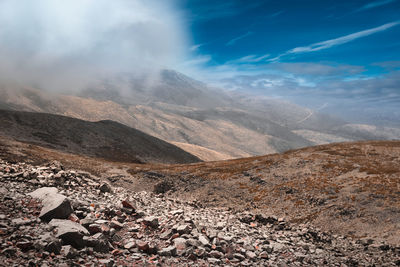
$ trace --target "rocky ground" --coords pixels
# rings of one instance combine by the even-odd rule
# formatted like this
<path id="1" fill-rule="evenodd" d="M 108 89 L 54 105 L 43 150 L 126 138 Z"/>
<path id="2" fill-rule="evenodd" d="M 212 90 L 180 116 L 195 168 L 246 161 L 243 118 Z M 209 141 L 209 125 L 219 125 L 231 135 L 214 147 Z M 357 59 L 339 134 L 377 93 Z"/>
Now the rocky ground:
<path id="1" fill-rule="evenodd" d="M 226 266 L 359 266 L 400 266 L 400 247 L 387 244 L 370 239 L 357 240 L 326 233 L 307 224 L 293 225 L 280 218 L 258 214 L 206 207 L 197 201 L 186 202 L 179 199 L 146 192 L 132 192 L 122 188 L 113 187 L 100 179 L 88 173 L 75 170 L 65 170 L 59 162 L 52 162 L 45 166 L 34 166 L 23 163 L 11 164 L 0 159 L 0 261 L 0 265 L 9 266 L 207 266 L 221 265 Z"/>

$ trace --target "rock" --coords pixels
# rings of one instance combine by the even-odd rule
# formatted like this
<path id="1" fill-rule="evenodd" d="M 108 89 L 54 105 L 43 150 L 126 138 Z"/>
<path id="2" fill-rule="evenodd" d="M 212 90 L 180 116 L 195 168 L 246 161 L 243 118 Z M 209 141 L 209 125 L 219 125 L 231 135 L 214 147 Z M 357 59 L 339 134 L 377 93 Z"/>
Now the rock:
<path id="1" fill-rule="evenodd" d="M 160 234 L 160 239 L 165 240 L 169 239 L 169 238 L 173 233 L 171 229 L 167 229 L 167 230 Z"/>
<path id="2" fill-rule="evenodd" d="M 221 222 L 218 222 L 216 226 L 216 227 L 218 230 L 222 230 L 225 226 L 225 223 Z"/>
<path id="3" fill-rule="evenodd" d="M 113 267 L 114 265 L 114 261 L 111 259 L 100 259 L 99 262 L 101 265 L 101 266 L 108 267 Z"/>
<path id="4" fill-rule="evenodd" d="M 43 201 L 44 200 L 49 196 L 58 193 L 58 189 L 54 187 L 42 187 L 28 194 L 30 196 L 34 198 L 35 198 L 39 199 Z"/>
<path id="5" fill-rule="evenodd" d="M 76 248 L 80 249 L 84 246 L 83 237 L 83 236 L 88 235 L 89 235 L 89 232 L 81 225 L 68 220 L 52 219 L 49 224 L 57 229 L 57 232 L 56 237 L 61 238 L 64 244 L 71 245 Z"/>
<path id="6" fill-rule="evenodd" d="M 234 253 L 233 256 L 235 258 L 241 261 L 245 260 L 245 256 L 241 255 L 243 254 L 238 253 Z"/>
<path id="7" fill-rule="evenodd" d="M 143 218 L 143 222 L 144 224 L 153 228 L 158 228 L 159 224 L 159 222 L 157 218 L 153 216 L 150 216 Z"/>
<path id="8" fill-rule="evenodd" d="M 102 233 L 98 233 L 92 236 L 84 236 L 83 239 L 84 245 L 88 247 L 92 247 L 94 250 L 94 251 L 102 253 L 108 253 L 109 251 L 109 245 L 106 237 Z"/>
<path id="9" fill-rule="evenodd" d="M 41 237 L 34 245 L 38 251 L 43 250 L 44 250 L 50 253 L 59 254 L 60 254 L 61 249 L 62 245 L 61 240 L 53 236 L 49 233 L 46 233 L 41 236 Z"/>
<path id="10" fill-rule="evenodd" d="M 119 230 L 123 228 L 123 224 L 117 221 L 113 220 L 112 220 L 110 224 L 111 227 L 117 230 Z"/>
<path id="11" fill-rule="evenodd" d="M 170 246 L 166 248 L 161 249 L 163 250 L 158 251 L 158 254 L 161 256 L 175 256 L 177 251 L 176 247 L 174 246 Z"/>
<path id="12" fill-rule="evenodd" d="M 100 186 L 99 188 L 102 193 L 110 193 L 112 192 L 112 188 L 110 184 L 106 182 L 103 182 Z"/>
<path id="13" fill-rule="evenodd" d="M 186 224 L 185 225 L 181 225 L 177 227 L 177 232 L 182 235 L 182 234 L 186 234 L 190 233 L 190 226 Z"/>
<path id="14" fill-rule="evenodd" d="M 76 258 L 79 254 L 78 253 L 71 245 L 66 245 L 68 246 L 62 246 L 61 253 L 62 255 L 68 259 L 72 259 Z"/>
<path id="15" fill-rule="evenodd" d="M 129 250 L 130 249 L 136 247 L 136 243 L 133 241 L 129 242 L 128 243 L 124 245 L 124 248 Z"/>
<path id="16" fill-rule="evenodd" d="M 259 257 L 263 259 L 268 259 L 269 257 L 267 252 L 264 251 L 260 253 Z"/>
<path id="17" fill-rule="evenodd" d="M 251 260 L 254 260 L 256 258 L 256 254 L 254 252 L 250 251 L 246 251 L 246 257 Z"/>
<path id="18" fill-rule="evenodd" d="M 94 224 L 91 224 L 87 227 L 86 227 L 90 233 L 90 234 L 94 234 L 98 233 L 102 231 L 101 225 L 93 223 Z"/>
<path id="19" fill-rule="evenodd" d="M 177 250 L 185 250 L 186 248 L 186 239 L 182 238 L 175 238 L 173 241 L 174 244 Z"/>
<path id="20" fill-rule="evenodd" d="M 59 254 L 60 254 L 61 248 L 62 248 L 62 244 L 60 240 L 59 239 L 55 239 L 57 240 L 51 241 L 45 245 L 44 250 L 50 253 Z"/>
<path id="21" fill-rule="evenodd" d="M 202 246 L 206 247 L 210 246 L 210 243 L 207 237 L 203 235 L 199 235 L 199 238 L 198 239 L 202 245 Z"/>
<path id="22" fill-rule="evenodd" d="M 209 254 L 211 257 L 219 259 L 223 257 L 223 253 L 222 253 L 218 251 L 214 250 L 209 253 Z"/>
<path id="23" fill-rule="evenodd" d="M 124 208 L 126 208 L 130 209 L 134 211 L 136 210 L 136 208 L 134 204 L 128 200 L 124 200 L 123 202 L 122 200 L 122 204 Z"/>
<path id="24" fill-rule="evenodd" d="M 43 207 L 40 213 L 39 218 L 45 221 L 49 221 L 52 219 L 64 219 L 68 218 L 73 211 L 70 201 L 66 197 L 62 195 L 57 193 L 59 191 L 53 187 L 45 187 L 36 190 L 28 195 L 38 199 L 42 200 Z"/>
<path id="25" fill-rule="evenodd" d="M 143 241 L 138 241 L 136 244 L 139 249 L 140 250 L 145 252 L 149 250 L 149 244 L 147 242 Z"/>
<path id="26" fill-rule="evenodd" d="M 11 221 L 13 225 L 18 227 L 21 226 L 30 224 L 35 221 L 33 220 L 26 219 L 20 218 L 16 218 L 18 219 L 14 219 Z"/>
<path id="27" fill-rule="evenodd" d="M 17 247 L 22 250 L 24 251 L 29 250 L 33 248 L 33 243 L 31 241 L 23 240 L 21 241 L 20 241 L 16 243 L 16 247 Z"/>
<path id="28" fill-rule="evenodd" d="M 6 248 L 1 251 L 1 255 L 12 256 L 14 256 L 17 252 L 18 251 L 14 248 Z"/>

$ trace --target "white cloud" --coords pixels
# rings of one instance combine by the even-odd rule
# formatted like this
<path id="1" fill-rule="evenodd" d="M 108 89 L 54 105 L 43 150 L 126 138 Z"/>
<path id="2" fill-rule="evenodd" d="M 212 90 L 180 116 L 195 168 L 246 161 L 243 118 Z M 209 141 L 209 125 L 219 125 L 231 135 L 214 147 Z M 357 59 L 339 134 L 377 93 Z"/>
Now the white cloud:
<path id="1" fill-rule="evenodd" d="M 365 5 L 356 11 L 360 11 L 369 9 L 374 8 L 388 4 L 389 4 L 396 1 L 397 0 L 379 0 L 381 1 L 376 1 L 369 3 Z"/>
<path id="2" fill-rule="evenodd" d="M 235 44 L 236 42 L 249 36 L 253 34 L 253 32 L 248 32 L 244 34 L 232 39 L 226 43 L 226 46 L 230 46 Z"/>
<path id="3" fill-rule="evenodd" d="M 306 53 L 318 51 L 328 49 L 332 47 L 344 44 L 355 40 L 364 37 L 380 32 L 387 30 L 400 24 L 400 22 L 396 21 L 382 25 L 381 26 L 365 30 L 337 38 L 325 41 L 312 44 L 308 46 L 298 47 L 292 49 L 276 57 L 269 60 L 273 62 L 278 61 L 283 57 L 294 54 Z"/>
<path id="4" fill-rule="evenodd" d="M 270 54 L 266 54 L 261 56 L 255 55 L 251 55 L 245 56 L 235 60 L 228 61 L 227 64 L 233 64 L 250 63 L 255 63 L 260 62 L 266 59 L 270 56 Z"/>
<path id="5" fill-rule="evenodd" d="M 170 1 L 144 0 L 70 0 L 66 1 L 58 0 L 0 0 L 0 73 L 3 82 L 6 78 L 25 84 L 36 84 L 42 87 L 60 89 L 74 88 L 84 86 L 87 81 L 115 72 L 137 72 L 157 69 L 174 64 L 182 58 L 186 47 L 186 38 L 179 13 Z"/>
<path id="6" fill-rule="evenodd" d="M 193 45 L 190 47 L 190 51 L 194 52 L 199 50 L 200 47 L 204 45 L 202 44 L 195 44 L 197 45 Z"/>

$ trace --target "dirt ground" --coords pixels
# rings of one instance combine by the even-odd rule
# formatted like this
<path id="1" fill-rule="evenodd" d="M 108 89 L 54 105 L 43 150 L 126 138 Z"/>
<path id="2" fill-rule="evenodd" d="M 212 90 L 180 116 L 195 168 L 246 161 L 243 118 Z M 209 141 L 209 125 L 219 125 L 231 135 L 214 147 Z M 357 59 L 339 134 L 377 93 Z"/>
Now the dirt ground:
<path id="1" fill-rule="evenodd" d="M 37 146 L 13 141 L 0 136 L 0 157 L 8 161 L 21 161 L 37 164 L 55 160 L 62 162 L 64 166 L 83 170 L 135 191 L 147 190 L 178 197 L 184 200 L 195 200 L 199 206 L 214 206 L 276 215 L 294 223 L 310 223 L 326 231 L 343 234 L 350 237 L 383 240 L 393 244 L 400 244 L 400 141 L 374 141 L 325 145 L 290 151 L 285 153 L 241 159 L 180 165 L 140 164 L 107 161 L 103 159 L 86 157 L 68 154 Z"/>

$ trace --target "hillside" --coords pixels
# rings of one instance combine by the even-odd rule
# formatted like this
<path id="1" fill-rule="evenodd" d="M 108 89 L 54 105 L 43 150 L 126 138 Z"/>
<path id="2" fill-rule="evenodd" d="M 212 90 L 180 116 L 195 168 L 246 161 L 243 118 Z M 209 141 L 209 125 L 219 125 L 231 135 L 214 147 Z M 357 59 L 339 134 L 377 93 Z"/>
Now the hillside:
<path id="1" fill-rule="evenodd" d="M 148 191 L 162 193 L 169 197 L 177 198 L 184 202 L 193 201 L 200 207 L 228 208 L 234 211 L 250 211 L 258 214 L 279 216 L 296 225 L 308 224 L 331 233 L 343 235 L 354 239 L 383 241 L 399 246 L 400 226 L 400 196 L 399 192 L 400 180 L 400 141 L 373 141 L 325 145 L 290 151 L 286 153 L 224 161 L 199 163 L 187 165 L 168 165 L 151 164 L 145 165 L 113 162 L 76 155 L 0 138 L 0 157 L 10 162 L 27 162 L 33 164 L 42 164 L 54 160 L 59 160 L 67 167 L 76 168 L 106 178 L 114 184 L 135 192 Z"/>
<path id="2" fill-rule="evenodd" d="M 115 161 L 122 161 L 140 163 L 150 162 L 155 163 L 186 163 L 199 162 L 198 158 L 184 151 L 173 145 L 134 129 L 113 121 L 106 121 L 90 122 L 58 115 L 0 110 L 0 135 L 8 137 L 16 140 L 47 147 L 66 152 L 102 158 Z"/>

